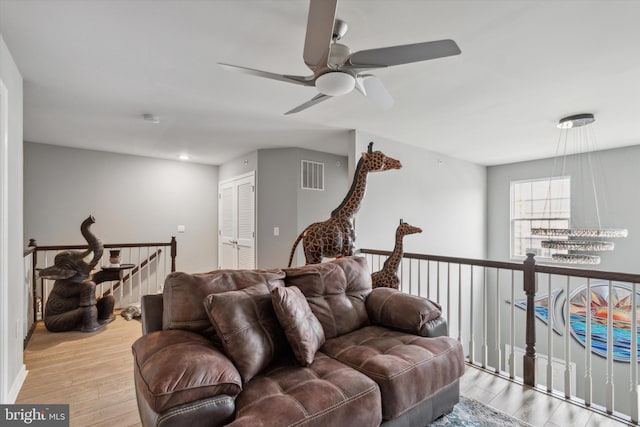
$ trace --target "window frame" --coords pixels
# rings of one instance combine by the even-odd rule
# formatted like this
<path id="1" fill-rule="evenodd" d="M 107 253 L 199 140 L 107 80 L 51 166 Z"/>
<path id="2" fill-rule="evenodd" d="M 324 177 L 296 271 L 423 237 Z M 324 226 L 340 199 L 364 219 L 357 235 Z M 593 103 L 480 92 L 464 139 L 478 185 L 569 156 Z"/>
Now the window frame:
<path id="1" fill-rule="evenodd" d="M 540 178 L 514 180 L 510 181 L 509 200 L 509 207 L 510 211 L 509 218 L 509 226 L 510 230 L 509 241 L 509 253 L 510 259 L 517 260 L 522 260 L 526 258 L 526 254 L 524 255 L 516 254 L 516 239 L 531 239 L 532 235 L 516 237 L 516 224 L 525 221 L 533 222 L 534 221 L 566 221 L 566 228 L 571 228 L 571 177 L 567 175 L 565 176 L 559 176 Z M 529 199 L 522 199 L 516 200 L 515 194 L 516 190 L 516 185 L 523 184 L 531 184 L 543 182 L 549 185 L 553 181 L 559 180 L 566 180 L 567 184 L 568 194 L 564 197 L 557 197 L 552 200 L 565 200 L 568 204 L 568 208 L 559 215 L 550 216 L 551 212 L 545 216 L 546 211 L 540 216 L 515 216 L 516 206 L 516 202 L 526 202 L 533 203 L 541 199 L 536 199 L 531 195 Z M 537 248 L 536 251 L 536 259 L 543 260 L 551 260 L 554 253 L 567 253 L 568 250 L 548 249 Z M 549 198 L 549 192 L 546 197 Z"/>

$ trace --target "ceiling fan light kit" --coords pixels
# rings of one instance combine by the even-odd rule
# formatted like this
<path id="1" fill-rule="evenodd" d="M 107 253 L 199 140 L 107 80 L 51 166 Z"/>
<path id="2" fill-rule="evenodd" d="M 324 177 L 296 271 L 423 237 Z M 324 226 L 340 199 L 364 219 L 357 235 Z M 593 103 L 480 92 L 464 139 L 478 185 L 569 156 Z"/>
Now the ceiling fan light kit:
<path id="1" fill-rule="evenodd" d="M 315 84 L 316 89 L 322 94 L 329 96 L 339 96 L 348 94 L 355 88 L 355 79 L 352 75 L 342 72 L 331 72 L 322 75 L 316 79 Z"/>
<path id="2" fill-rule="evenodd" d="M 332 97 L 345 95 L 357 88 L 360 93 L 382 109 L 389 109 L 395 102 L 378 77 L 363 72 L 370 69 L 376 69 L 451 56 L 461 54 L 460 49 L 454 41 L 449 39 L 363 50 L 352 53 L 347 45 L 337 43 L 348 31 L 348 23 L 336 18 L 337 0 L 310 0 L 305 42 L 303 52 L 303 60 L 313 74 L 308 76 L 283 75 L 230 64 L 219 63 L 223 68 L 265 78 L 306 86 L 314 86 L 319 93 L 309 100 L 286 112 L 285 114 L 297 113 Z"/>

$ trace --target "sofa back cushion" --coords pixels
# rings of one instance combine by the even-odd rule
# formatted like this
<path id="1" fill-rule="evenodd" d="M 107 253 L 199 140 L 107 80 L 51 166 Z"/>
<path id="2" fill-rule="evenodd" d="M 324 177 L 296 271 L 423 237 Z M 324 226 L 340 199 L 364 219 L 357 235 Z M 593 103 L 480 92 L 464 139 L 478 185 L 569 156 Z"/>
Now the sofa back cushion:
<path id="1" fill-rule="evenodd" d="M 286 286 L 297 286 L 306 298 L 313 313 L 321 323 L 327 340 L 353 331 L 369 324 L 365 301 L 371 290 L 371 278 L 367 265 L 366 259 L 359 257 L 344 257 L 325 263 L 308 265 L 298 268 L 285 269 L 286 276 L 285 281 Z"/>
<path id="2" fill-rule="evenodd" d="M 265 284 L 270 291 L 274 287 L 283 285 L 284 273 L 280 270 L 219 270 L 208 273 L 190 274 L 179 272 L 171 273 L 166 277 L 163 294 L 163 330 L 177 329 L 198 332 L 219 343 L 208 315 L 203 304 L 205 297 L 211 294 L 241 289 L 258 284 Z"/>
<path id="3" fill-rule="evenodd" d="M 274 361 L 290 353 L 283 329 L 278 322 L 272 304 L 270 291 L 265 284 L 258 284 L 239 290 L 212 294 L 205 298 L 204 305 L 217 334 L 221 339 L 225 352 L 233 362 L 245 383 L 247 382 Z"/>

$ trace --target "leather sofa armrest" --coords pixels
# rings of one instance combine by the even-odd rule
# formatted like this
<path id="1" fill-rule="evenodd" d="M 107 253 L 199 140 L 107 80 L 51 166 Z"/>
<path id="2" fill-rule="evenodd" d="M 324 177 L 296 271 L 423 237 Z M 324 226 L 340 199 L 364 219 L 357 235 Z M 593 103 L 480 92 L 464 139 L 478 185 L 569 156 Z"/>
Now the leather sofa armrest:
<path id="1" fill-rule="evenodd" d="M 142 330 L 143 334 L 147 334 L 151 332 L 162 330 L 163 320 L 163 294 L 150 294 L 148 295 L 143 295 L 141 301 L 141 312 Z"/>
<path id="2" fill-rule="evenodd" d="M 446 320 L 441 317 L 441 308 L 437 303 L 422 297 L 403 293 L 396 289 L 382 287 L 373 289 L 366 301 L 367 313 L 372 324 L 376 324 L 404 332 L 427 337 L 446 335 L 447 331 Z"/>
<path id="3" fill-rule="evenodd" d="M 174 407 L 218 396 L 228 396 L 235 398 L 242 389 L 242 381 L 239 373 L 231 361 L 205 337 L 193 332 L 178 330 L 154 331 L 137 339 L 132 346 L 134 361 L 134 380 L 137 399 L 145 401 L 144 412 L 161 414 Z M 221 409 L 222 415 L 227 414 L 229 405 L 225 403 Z"/>

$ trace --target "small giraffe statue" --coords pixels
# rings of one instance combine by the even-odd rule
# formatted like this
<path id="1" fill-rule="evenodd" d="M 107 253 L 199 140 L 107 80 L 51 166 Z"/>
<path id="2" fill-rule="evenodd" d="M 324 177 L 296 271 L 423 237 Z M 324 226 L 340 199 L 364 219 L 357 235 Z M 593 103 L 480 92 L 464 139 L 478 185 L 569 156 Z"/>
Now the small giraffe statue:
<path id="1" fill-rule="evenodd" d="M 306 264 L 316 264 L 321 262 L 324 257 L 340 257 L 353 255 L 354 249 L 355 235 L 353 220 L 360 207 L 361 202 L 365 194 L 367 176 L 369 172 L 376 172 L 402 168 L 400 161 L 387 156 L 380 151 L 373 151 L 373 142 L 369 142 L 367 153 L 363 151 L 362 156 L 357 165 L 352 184 L 345 198 L 339 206 L 331 213 L 331 217 L 327 221 L 313 223 L 303 230 L 295 241 L 290 254 L 288 266 L 291 266 L 297 245 L 302 239 Z"/>
<path id="2" fill-rule="evenodd" d="M 422 229 L 418 227 L 414 227 L 400 219 L 400 223 L 396 230 L 395 239 L 395 246 L 393 251 L 389 258 L 384 262 L 382 270 L 376 272 L 372 274 L 372 287 L 388 287 L 398 289 L 401 281 L 397 275 L 397 271 L 403 256 L 403 237 L 410 234 L 422 233 Z"/>

